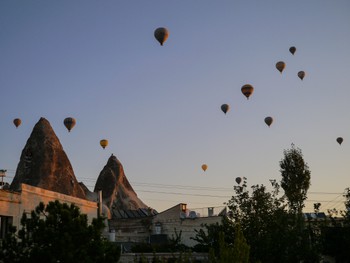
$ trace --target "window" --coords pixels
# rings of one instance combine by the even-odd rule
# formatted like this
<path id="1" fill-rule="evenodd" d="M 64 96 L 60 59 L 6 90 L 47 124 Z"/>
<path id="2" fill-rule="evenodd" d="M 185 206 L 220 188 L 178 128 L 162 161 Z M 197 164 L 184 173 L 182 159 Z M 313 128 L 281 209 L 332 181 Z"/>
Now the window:
<path id="1" fill-rule="evenodd" d="M 0 239 L 3 239 L 5 237 L 9 230 L 9 227 L 12 225 L 13 217 L 5 216 L 0 216 Z"/>
<path id="2" fill-rule="evenodd" d="M 157 222 L 155 225 L 155 233 L 156 235 L 160 235 L 162 231 L 162 226 L 160 222 Z"/>

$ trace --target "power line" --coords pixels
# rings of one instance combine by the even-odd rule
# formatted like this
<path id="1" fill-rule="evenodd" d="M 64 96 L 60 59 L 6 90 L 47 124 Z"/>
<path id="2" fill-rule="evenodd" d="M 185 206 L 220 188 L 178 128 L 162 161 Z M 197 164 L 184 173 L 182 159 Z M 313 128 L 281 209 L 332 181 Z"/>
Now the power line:
<path id="1" fill-rule="evenodd" d="M 333 207 L 332 208 L 328 208 L 329 204 L 332 203 L 337 202 L 334 200 L 336 200 L 340 197 L 343 197 L 343 193 L 341 193 L 341 194 L 337 196 L 333 199 L 329 201 L 324 204 L 324 208 L 325 210 L 328 209 L 332 209 Z M 336 201 L 338 202 L 344 202 L 342 201 Z"/>
<path id="2" fill-rule="evenodd" d="M 221 192 L 226 191 L 233 192 L 233 188 L 217 187 L 198 186 L 188 185 L 164 184 L 153 183 L 137 182 L 131 182 L 132 187 L 133 186 L 137 186 L 149 188 L 155 188 L 159 189 L 161 187 L 167 189 L 189 190 L 194 191 L 219 191 Z M 344 194 L 343 193 L 335 192 L 324 192 L 311 191 L 313 192 L 308 192 L 308 195 L 337 195 L 337 198 L 338 197 Z M 232 195 L 231 196 L 227 196 L 209 195 L 208 194 L 204 195 L 196 194 L 199 196 L 220 197 L 230 198 Z M 140 191 L 154 193 L 170 193 L 172 192 L 167 192 L 151 191 L 143 190 L 138 190 Z M 12 179 L 15 177 L 11 176 L 6 176 L 7 179 Z M 84 178 L 85 180 L 87 179 L 90 181 L 94 181 L 94 179 L 88 178 Z M 87 184 L 85 185 L 88 187 L 94 187 L 93 185 Z M 172 193 L 173 194 L 184 194 L 182 193 Z M 322 201 L 325 202 L 329 202 L 329 200 L 325 200 L 327 201 Z M 311 201 L 315 201 L 317 200 L 313 200 Z"/>
<path id="3" fill-rule="evenodd" d="M 150 188 L 154 188 L 159 189 L 159 188 L 166 189 L 172 189 L 190 191 L 205 191 L 209 192 L 213 191 L 228 192 L 233 193 L 234 189 L 225 187 L 217 187 L 197 186 L 189 185 L 167 184 L 154 183 L 136 182 L 131 182 L 132 185 L 138 187 Z M 187 196 L 207 197 L 218 198 L 225 198 L 226 200 L 230 199 L 233 195 L 222 195 L 208 194 L 192 193 L 160 191 L 159 190 L 153 191 L 155 190 L 146 190 L 141 188 L 136 191 L 137 192 L 149 193 L 154 194 L 159 194 Z M 308 195 L 338 195 L 334 199 L 330 200 L 323 200 L 307 199 L 306 202 L 312 202 L 317 203 L 315 202 L 325 203 L 324 206 L 326 210 L 331 204 L 338 204 L 337 206 L 343 205 L 343 200 L 336 200 L 343 195 L 343 193 L 335 192 L 327 192 L 323 191 L 321 192 L 313 191 L 308 193 Z M 94 179 L 86 177 L 81 177 L 78 179 L 84 179 L 91 182 L 95 181 Z M 15 176 L 6 176 L 6 179 L 13 179 Z M 90 184 L 86 184 L 87 187 L 93 188 L 94 186 Z M 16 171 L 11 169 L 10 169 L 10 171 Z"/>
<path id="4" fill-rule="evenodd" d="M 159 189 L 159 187 L 166 188 L 183 190 L 204 191 L 228 191 L 233 192 L 233 186 L 229 188 L 227 187 L 219 187 L 197 186 L 189 185 L 167 184 L 154 183 L 142 182 L 138 182 L 132 181 L 129 183 L 133 186 L 139 186 L 143 187 L 155 188 Z M 309 194 L 307 195 L 341 195 L 344 193 L 337 192 L 315 191 L 311 191 L 307 193 Z M 77 177 L 81 180 L 84 181 L 96 182 L 97 178 L 96 180 L 92 178 L 86 177 Z M 7 171 L 11 173 L 15 173 L 16 170 L 12 169 L 7 169 Z M 6 178 L 11 179 L 15 178 L 14 177 L 14 176 L 6 176 Z M 88 184 L 86 184 L 86 186 L 93 187 L 92 185 Z"/>
<path id="5" fill-rule="evenodd" d="M 190 194 L 186 193 L 172 192 L 155 191 L 140 190 L 137 192 L 143 192 L 159 194 L 163 194 L 180 195 L 192 196 L 207 197 L 224 198 L 231 198 L 228 196 L 221 196 L 215 195 L 199 194 Z"/>
<path id="6" fill-rule="evenodd" d="M 148 183 L 132 182 L 131 181 L 132 185 L 149 187 L 153 188 L 157 188 L 161 187 L 166 188 L 174 188 L 188 190 L 201 190 L 220 191 L 233 191 L 233 186 L 232 188 L 216 187 L 195 186 L 187 185 L 178 185 L 166 184 Z"/>

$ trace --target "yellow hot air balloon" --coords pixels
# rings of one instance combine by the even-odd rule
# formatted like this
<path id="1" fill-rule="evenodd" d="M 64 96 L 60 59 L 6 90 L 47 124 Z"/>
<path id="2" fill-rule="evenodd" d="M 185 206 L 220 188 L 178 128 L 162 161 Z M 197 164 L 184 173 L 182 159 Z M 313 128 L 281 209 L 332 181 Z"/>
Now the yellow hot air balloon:
<path id="1" fill-rule="evenodd" d="M 253 86 L 249 84 L 244 84 L 246 85 L 243 85 L 241 89 L 242 92 L 246 97 L 248 100 L 249 98 L 252 94 L 254 90 Z"/>
<path id="2" fill-rule="evenodd" d="M 69 133 L 74 126 L 75 126 L 76 122 L 76 120 L 75 119 L 71 117 L 68 117 L 64 119 L 64 123 L 65 127 L 68 129 Z"/>
<path id="3" fill-rule="evenodd" d="M 159 27 L 161 28 L 158 28 L 154 31 L 154 35 L 157 40 L 161 45 L 162 47 L 163 45 L 163 44 L 167 39 L 169 35 L 169 33 L 168 29 L 167 29 L 163 27 Z"/>
<path id="4" fill-rule="evenodd" d="M 204 172 L 207 170 L 208 166 L 205 164 L 204 163 L 201 167 Z"/>
<path id="5" fill-rule="evenodd" d="M 105 149 L 108 145 L 108 140 L 106 139 L 102 139 L 101 141 L 100 139 L 100 144 L 103 149 Z"/>
<path id="6" fill-rule="evenodd" d="M 342 144 L 343 140 L 343 138 L 342 137 L 338 137 L 336 140 L 339 144 L 340 146 Z"/>
<path id="7" fill-rule="evenodd" d="M 273 119 L 273 118 L 269 116 L 264 119 L 264 120 L 266 124 L 270 127 L 271 123 L 272 125 Z"/>
<path id="8" fill-rule="evenodd" d="M 298 76 L 302 81 L 305 76 L 305 72 L 303 71 L 300 71 L 298 72 Z"/>
<path id="9" fill-rule="evenodd" d="M 21 119 L 17 118 L 13 120 L 13 122 L 17 129 L 21 124 Z"/>
<path id="10" fill-rule="evenodd" d="M 221 110 L 226 114 L 228 112 L 230 108 L 228 104 L 222 104 L 221 106 Z"/>
<path id="11" fill-rule="evenodd" d="M 285 63 L 282 61 L 280 61 L 276 63 L 276 67 L 280 73 L 282 73 L 285 67 Z"/>
<path id="12" fill-rule="evenodd" d="M 290 53 L 291 53 L 293 56 L 296 51 L 296 48 L 297 47 L 293 46 L 289 48 Z"/>

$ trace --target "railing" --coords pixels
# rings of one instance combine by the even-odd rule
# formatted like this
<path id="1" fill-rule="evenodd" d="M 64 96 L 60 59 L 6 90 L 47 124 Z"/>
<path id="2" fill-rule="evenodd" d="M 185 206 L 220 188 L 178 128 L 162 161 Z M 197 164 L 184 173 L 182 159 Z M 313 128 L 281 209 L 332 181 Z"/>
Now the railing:
<path id="1" fill-rule="evenodd" d="M 186 210 L 186 218 L 189 217 L 206 217 L 222 215 L 225 211 L 226 207 L 224 206 L 221 206 L 217 207 L 213 207 L 195 208 L 191 208 Z"/>

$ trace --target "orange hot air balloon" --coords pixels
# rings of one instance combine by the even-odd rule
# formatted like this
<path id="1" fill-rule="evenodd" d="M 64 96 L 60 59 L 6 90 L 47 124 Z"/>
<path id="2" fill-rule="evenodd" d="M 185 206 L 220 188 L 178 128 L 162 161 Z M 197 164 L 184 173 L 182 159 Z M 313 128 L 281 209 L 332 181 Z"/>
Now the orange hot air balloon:
<path id="1" fill-rule="evenodd" d="M 108 145 L 108 140 L 104 139 L 102 139 L 101 141 L 100 139 L 100 144 L 103 149 L 105 149 Z"/>
<path id="2" fill-rule="evenodd" d="M 244 84 L 246 85 L 243 85 L 241 89 L 242 92 L 246 97 L 248 100 L 250 96 L 251 96 L 254 91 L 254 90 L 253 86 L 249 84 Z"/>
<path id="3" fill-rule="evenodd" d="M 270 127 L 271 123 L 272 125 L 273 119 L 273 118 L 269 116 L 264 119 L 264 120 L 266 124 Z"/>
<path id="4" fill-rule="evenodd" d="M 21 119 L 17 118 L 13 120 L 13 122 L 17 129 L 21 124 Z"/>
<path id="5" fill-rule="evenodd" d="M 291 53 L 293 56 L 296 51 L 296 48 L 297 47 L 293 46 L 289 48 L 290 53 Z"/>
<path id="6" fill-rule="evenodd" d="M 207 170 L 208 166 L 205 164 L 204 163 L 201 167 L 204 172 Z"/>
<path id="7" fill-rule="evenodd" d="M 229 110 L 230 108 L 228 104 L 224 104 L 222 105 L 221 106 L 221 110 L 226 114 Z"/>
<path id="8" fill-rule="evenodd" d="M 285 63 L 282 61 L 280 61 L 276 63 L 276 67 L 278 71 L 280 71 L 281 74 L 285 68 Z"/>
<path id="9" fill-rule="evenodd" d="M 74 126 L 75 126 L 76 122 L 76 120 L 75 119 L 71 117 L 68 117 L 64 119 L 64 123 L 65 127 L 68 129 L 69 133 Z"/>
<path id="10" fill-rule="evenodd" d="M 161 45 L 162 47 L 163 45 L 163 44 L 167 39 L 169 36 L 169 32 L 166 28 L 162 27 L 158 28 L 154 31 L 154 35 L 157 40 Z"/>
<path id="11" fill-rule="evenodd" d="M 297 74 L 300 79 L 301 79 L 302 81 L 305 76 L 305 72 L 303 71 L 299 71 L 298 74 Z"/>
<path id="12" fill-rule="evenodd" d="M 339 144 L 340 146 L 342 144 L 343 140 L 343 138 L 342 137 L 338 137 L 336 140 Z"/>

